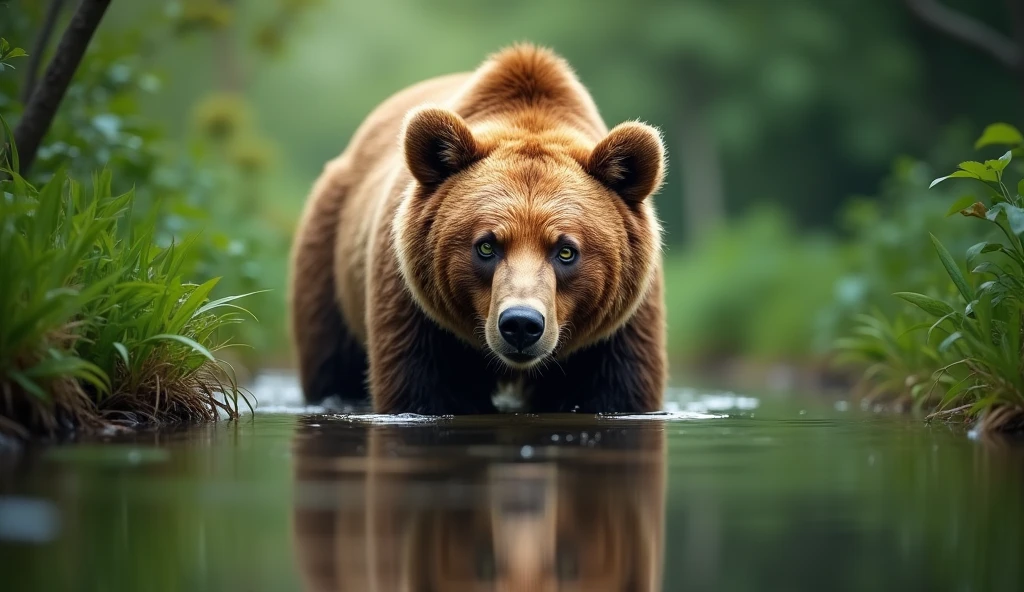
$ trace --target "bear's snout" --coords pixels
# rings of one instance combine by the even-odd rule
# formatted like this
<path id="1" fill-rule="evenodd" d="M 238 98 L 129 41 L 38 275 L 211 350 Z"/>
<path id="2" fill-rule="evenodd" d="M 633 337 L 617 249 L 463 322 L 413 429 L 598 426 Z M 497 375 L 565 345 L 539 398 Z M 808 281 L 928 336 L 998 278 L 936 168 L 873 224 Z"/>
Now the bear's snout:
<path id="1" fill-rule="evenodd" d="M 544 332 L 545 324 L 543 315 L 538 311 L 532 308 L 524 306 L 514 306 L 505 310 L 499 315 L 498 324 L 499 331 L 503 339 L 510 345 L 516 348 L 517 352 L 521 352 L 539 341 Z"/>

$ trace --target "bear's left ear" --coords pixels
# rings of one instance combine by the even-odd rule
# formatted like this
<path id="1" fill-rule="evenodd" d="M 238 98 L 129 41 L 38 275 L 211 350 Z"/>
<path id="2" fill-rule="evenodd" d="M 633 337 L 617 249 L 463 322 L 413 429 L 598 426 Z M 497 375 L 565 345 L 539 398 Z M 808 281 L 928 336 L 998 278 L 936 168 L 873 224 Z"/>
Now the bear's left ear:
<path id="1" fill-rule="evenodd" d="M 457 114 L 449 110 L 437 107 L 421 107 L 409 112 L 406 119 L 403 135 L 403 151 L 408 168 L 416 180 L 428 187 L 437 185 L 452 175 L 466 168 L 479 158 L 477 142 L 465 121 Z"/>
<path id="2" fill-rule="evenodd" d="M 659 188 L 663 180 L 665 166 L 664 161 L 664 148 L 659 132 L 651 126 L 636 122 L 628 122 L 617 126 L 592 150 L 585 167 L 589 173 L 629 202 L 640 203 Z"/>

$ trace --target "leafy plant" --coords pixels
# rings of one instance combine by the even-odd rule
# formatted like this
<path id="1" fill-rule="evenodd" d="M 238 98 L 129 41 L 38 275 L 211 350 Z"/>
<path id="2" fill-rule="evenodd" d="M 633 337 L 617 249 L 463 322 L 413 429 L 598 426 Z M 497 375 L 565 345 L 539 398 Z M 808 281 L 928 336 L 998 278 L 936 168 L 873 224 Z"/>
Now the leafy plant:
<path id="1" fill-rule="evenodd" d="M 1002 123 L 989 126 L 975 144 L 976 150 L 996 145 L 1010 148 L 997 159 L 962 162 L 954 173 L 933 180 L 932 187 L 950 179 L 969 179 L 982 197 L 971 194 L 954 202 L 947 215 L 959 214 L 985 222 L 997 235 L 974 244 L 965 251 L 966 273 L 939 239 L 931 234 L 931 243 L 951 285 L 937 286 L 929 293 L 905 291 L 895 295 L 917 307 L 929 319 L 904 330 L 895 342 L 879 316 L 867 318 L 858 330 L 859 336 L 839 344 L 849 353 L 873 364 L 868 379 L 882 378 L 877 385 L 895 391 L 894 381 L 903 372 L 913 384 L 908 394 L 923 404 L 937 404 L 941 415 L 981 416 L 984 429 L 1024 429 L 1024 341 L 1022 319 L 1024 305 L 1024 180 L 1014 174 L 1013 157 L 1024 151 L 1024 139 L 1015 127 Z M 910 378 L 918 375 L 903 363 L 915 353 L 925 361 L 915 369 L 934 367 L 927 387 Z M 906 343 L 910 333 L 915 335 L 914 343 Z"/>
<path id="2" fill-rule="evenodd" d="M 60 170 L 77 179 L 88 179 L 94 170 L 111 170 L 114 193 L 133 191 L 132 224 L 156 224 L 155 243 L 165 247 L 188 236 L 191 242 L 181 272 L 184 277 L 203 279 L 221 277 L 210 297 L 215 298 L 284 284 L 293 214 L 280 212 L 274 204 L 263 206 L 267 169 L 273 156 L 253 123 L 243 120 L 222 137 L 210 137 L 208 127 L 199 127 L 186 145 L 166 126 L 145 113 L 145 104 L 164 86 L 155 60 L 160 45 L 151 43 L 151 36 L 166 35 L 168 22 L 158 35 L 148 28 L 99 32 L 62 102 L 60 112 L 43 142 L 28 182 L 41 187 Z M 243 377 L 270 358 L 279 360 L 285 358 L 284 290 L 248 299 L 247 306 L 262 322 L 237 324 L 221 332 L 254 347 L 230 352 L 229 356 Z M 21 110 L 15 76 L 0 76 L 0 115 L 16 122 Z M 27 38 L 38 30 L 38 17 L 21 10 L 12 13 L 11 34 Z M 245 112 L 245 103 L 232 103 L 232 114 Z"/>
<path id="3" fill-rule="evenodd" d="M 11 59 L 27 56 L 26 52 L 21 47 L 13 47 L 5 38 L 0 38 L 0 74 L 6 69 L 14 69 L 14 66 L 10 62 Z"/>
<path id="4" fill-rule="evenodd" d="M 839 364 L 864 365 L 863 374 L 860 383 L 861 395 L 868 403 L 880 399 L 892 403 L 900 408 L 915 403 L 919 408 L 928 401 L 934 384 L 933 377 L 944 364 L 944 358 L 936 348 L 927 343 L 921 344 L 917 331 L 931 324 L 924 321 L 924 315 L 919 312 L 899 312 L 891 316 L 876 308 L 868 314 L 857 314 L 849 336 L 837 340 L 836 345 L 840 352 L 835 361 Z M 939 381 L 949 381 L 949 376 L 941 376 Z"/>
<path id="5" fill-rule="evenodd" d="M 53 433 L 78 426 L 95 427 L 109 422 L 180 421 L 217 418 L 220 410 L 232 418 L 238 415 L 239 399 L 246 402 L 229 369 L 219 364 L 213 353 L 227 345 L 216 337 L 220 329 L 241 321 L 244 311 L 234 303 L 241 295 L 209 300 L 216 279 L 197 285 L 183 281 L 181 271 L 187 259 L 187 249 L 175 244 L 163 249 L 154 244 L 155 222 L 131 223 L 133 192 L 113 196 L 109 171 L 94 177 L 90 191 L 60 171 L 38 190 L 17 174 L 17 151 L 12 147 L 7 157 L 0 210 L 0 318 L 6 319 L 0 328 L 0 428 L 24 437 L 33 432 Z"/>

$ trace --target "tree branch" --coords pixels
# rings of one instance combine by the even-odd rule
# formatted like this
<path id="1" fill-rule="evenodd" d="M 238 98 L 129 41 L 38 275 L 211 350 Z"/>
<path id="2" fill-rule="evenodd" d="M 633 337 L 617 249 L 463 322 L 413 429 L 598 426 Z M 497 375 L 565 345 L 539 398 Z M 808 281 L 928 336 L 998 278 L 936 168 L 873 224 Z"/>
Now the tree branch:
<path id="1" fill-rule="evenodd" d="M 21 174 L 26 175 L 34 161 L 40 145 L 53 120 L 76 70 L 111 0 L 82 0 L 60 40 L 55 55 L 47 67 L 44 77 L 34 89 L 14 133 L 15 140 L 20 156 Z"/>
<path id="2" fill-rule="evenodd" d="M 906 5 L 918 19 L 935 29 L 965 44 L 985 52 L 1012 71 L 1019 74 L 1024 73 L 1024 54 L 1014 41 L 999 31 L 945 6 L 937 0 L 905 0 Z"/>
<path id="3" fill-rule="evenodd" d="M 28 58 L 27 72 L 21 99 L 23 103 L 28 103 L 35 86 L 43 56 L 44 55 L 65 0 L 51 0 L 49 5 L 40 30 L 37 36 L 32 50 Z"/>
<path id="4" fill-rule="evenodd" d="M 1024 0 L 1006 0 L 1006 4 L 1011 16 L 1014 28 L 1014 33 L 1018 47 L 1020 52 L 1024 53 Z"/>

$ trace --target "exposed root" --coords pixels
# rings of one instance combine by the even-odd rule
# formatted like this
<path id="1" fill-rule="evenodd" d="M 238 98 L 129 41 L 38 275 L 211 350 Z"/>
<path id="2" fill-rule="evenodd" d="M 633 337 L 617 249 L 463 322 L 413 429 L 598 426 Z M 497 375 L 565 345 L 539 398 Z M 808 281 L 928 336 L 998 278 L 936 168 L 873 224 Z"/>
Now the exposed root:
<path id="1" fill-rule="evenodd" d="M 114 381 L 114 392 L 97 403 L 94 399 L 96 393 L 87 391 L 78 380 L 68 377 L 54 379 L 42 386 L 50 397 L 43 399 L 29 392 L 12 380 L 0 381 L 0 434 L 24 440 L 37 436 L 62 437 L 79 431 L 94 432 L 117 427 L 131 427 L 149 424 L 193 423 L 238 418 L 240 403 L 251 407 L 249 400 L 228 370 L 213 362 L 205 361 L 197 368 L 183 367 L 186 361 L 179 359 L 166 360 L 154 354 L 138 374 L 130 376 L 124 367 Z"/>
<path id="2" fill-rule="evenodd" d="M 94 404 L 78 380 L 68 377 L 62 377 L 51 380 L 43 385 L 49 395 L 49 399 L 43 399 L 27 391 L 16 381 L 0 377 L 0 433 L 20 439 L 26 439 L 36 434 L 52 437 L 69 432 L 79 427 L 90 429 L 99 429 L 104 426 Z M 33 364 L 24 364 L 27 368 Z"/>
<path id="3" fill-rule="evenodd" d="M 1004 404 L 990 408 L 982 416 L 980 420 L 980 427 L 982 431 L 987 432 L 1012 433 L 1017 432 L 1024 432 L 1024 407 Z"/>
<path id="4" fill-rule="evenodd" d="M 1007 404 L 998 404 L 982 412 L 975 427 L 981 433 L 1024 433 L 1024 407 Z M 974 406 L 972 403 L 949 409 L 934 412 L 925 417 L 925 421 L 939 420 L 949 422 L 957 421 L 970 422 L 975 416 L 971 411 Z"/>
<path id="5" fill-rule="evenodd" d="M 965 419 L 969 417 L 969 411 L 973 406 L 971 403 L 950 409 L 936 411 L 926 416 L 924 421 L 929 422 L 935 419 L 940 419 L 944 421 L 949 421 L 959 416 Z"/>

